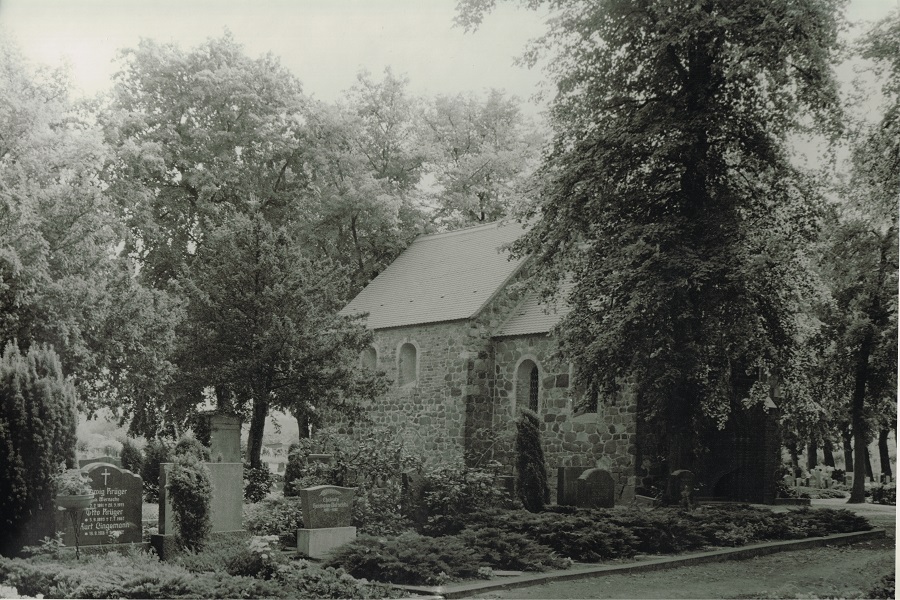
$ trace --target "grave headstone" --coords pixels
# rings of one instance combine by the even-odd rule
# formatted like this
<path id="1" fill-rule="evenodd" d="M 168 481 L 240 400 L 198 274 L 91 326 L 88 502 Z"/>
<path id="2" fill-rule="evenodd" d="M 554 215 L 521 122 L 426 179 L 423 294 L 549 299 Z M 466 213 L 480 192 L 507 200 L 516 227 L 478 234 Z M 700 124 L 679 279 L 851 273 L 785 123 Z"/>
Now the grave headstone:
<path id="1" fill-rule="evenodd" d="M 592 468 L 583 472 L 576 481 L 576 505 L 583 508 L 612 508 L 615 503 L 615 487 L 614 480 L 610 472 L 604 469 Z"/>
<path id="2" fill-rule="evenodd" d="M 424 523 L 427 518 L 427 512 L 422 502 L 424 494 L 426 481 L 424 475 L 418 470 L 405 471 L 401 474 L 402 498 L 403 513 L 410 516 L 417 523 Z"/>
<path id="3" fill-rule="evenodd" d="M 107 456 L 103 456 L 99 457 L 86 459 L 80 459 L 78 462 L 80 467 L 84 467 L 90 464 L 95 463 L 103 463 L 110 464 L 114 465 L 119 468 L 122 468 L 121 460 L 119 457 Z"/>
<path id="4" fill-rule="evenodd" d="M 326 485 L 321 485 L 299 490 L 304 528 L 297 531 L 297 546 L 299 552 L 312 558 L 323 558 L 336 548 L 351 541 L 356 538 L 356 528 L 350 525 L 355 494 L 355 488 Z"/>
<path id="5" fill-rule="evenodd" d="M 204 463 L 209 473 L 211 491 L 210 508 L 211 534 L 220 540 L 243 539 L 245 533 L 242 529 L 243 475 L 243 464 L 240 458 L 240 420 L 236 417 L 215 413 L 207 414 L 210 426 L 210 446 L 212 462 Z M 172 463 L 161 463 L 160 468 L 159 532 L 151 536 L 151 543 L 161 558 L 165 559 L 170 555 L 178 553 L 173 516 L 171 498 L 166 491 L 167 472 L 173 467 Z"/>
<path id="6" fill-rule="evenodd" d="M 354 496 L 356 489 L 327 485 L 322 485 L 300 490 L 300 495 L 302 514 L 305 529 L 309 529 L 350 526 Z"/>
<path id="7" fill-rule="evenodd" d="M 557 504 L 563 506 L 571 506 L 576 505 L 577 499 L 577 480 L 589 467 L 584 466 L 557 467 Z"/>
<path id="8" fill-rule="evenodd" d="M 212 413 L 207 415 L 210 429 L 210 450 L 211 462 L 222 463 L 241 463 L 240 444 L 240 419 L 235 416 L 224 414 Z"/>
<path id="9" fill-rule="evenodd" d="M 91 480 L 91 486 L 94 490 L 94 499 L 90 508 L 86 509 L 82 520 L 79 541 L 81 547 L 101 545 L 140 543 L 142 539 L 142 480 L 138 475 L 108 463 L 91 463 L 82 469 Z M 75 546 L 74 532 L 71 526 L 63 528 L 63 542 L 68 546 Z"/>
<path id="10" fill-rule="evenodd" d="M 695 477 L 694 473 L 686 469 L 681 469 L 672 472 L 669 477 L 670 499 L 685 508 L 691 508 L 694 504 L 694 485 Z"/>

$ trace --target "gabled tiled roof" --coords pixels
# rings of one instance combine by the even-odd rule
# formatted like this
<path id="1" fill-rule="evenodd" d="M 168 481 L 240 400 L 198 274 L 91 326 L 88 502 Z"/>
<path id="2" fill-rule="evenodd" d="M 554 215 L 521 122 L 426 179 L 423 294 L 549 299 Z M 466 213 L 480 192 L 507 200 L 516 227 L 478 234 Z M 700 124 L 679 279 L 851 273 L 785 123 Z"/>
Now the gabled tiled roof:
<path id="1" fill-rule="evenodd" d="M 524 299 L 513 311 L 504 323 L 493 333 L 493 337 L 500 337 L 541 333 L 547 333 L 565 316 L 572 310 L 565 300 L 571 291 L 572 285 L 567 281 L 560 285 L 560 293 L 551 303 L 545 304 L 540 301 L 540 295 L 536 292 L 529 292 Z"/>
<path id="2" fill-rule="evenodd" d="M 521 236 L 524 231 L 522 224 L 511 222 L 501 222 L 444 233 L 420 236 L 342 310 L 341 314 L 369 313 L 367 324 L 371 329 L 377 329 L 470 318 L 476 315 L 500 288 L 516 273 L 524 259 L 509 260 L 507 252 L 501 252 L 500 248 Z"/>

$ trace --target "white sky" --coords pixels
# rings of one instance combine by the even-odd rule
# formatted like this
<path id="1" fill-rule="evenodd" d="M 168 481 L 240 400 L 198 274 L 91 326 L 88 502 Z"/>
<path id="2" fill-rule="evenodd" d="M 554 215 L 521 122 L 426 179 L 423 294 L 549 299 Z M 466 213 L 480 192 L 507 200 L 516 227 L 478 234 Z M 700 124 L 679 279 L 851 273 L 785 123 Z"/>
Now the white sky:
<path id="1" fill-rule="evenodd" d="M 12 35 L 27 56 L 35 62 L 56 65 L 64 58 L 71 62 L 76 88 L 89 95 L 109 88 L 117 49 L 135 46 L 141 36 L 176 43 L 187 49 L 229 28 L 251 57 L 270 51 L 302 80 L 305 92 L 325 101 L 334 101 L 355 82 L 357 72 L 364 67 L 379 77 L 386 65 L 409 77 L 412 93 L 425 95 L 471 91 L 479 93 L 494 86 L 527 101 L 538 89 L 542 74 L 513 65 L 513 59 L 523 51 L 526 42 L 543 31 L 542 16 L 516 7 L 514 2 L 501 2 L 476 33 L 466 33 L 452 24 L 457 0 L 0 0 L 0 35 Z M 850 20 L 876 20 L 886 15 L 900 0 L 851 0 L 848 11 Z"/>
<path id="2" fill-rule="evenodd" d="M 140 36 L 177 44 L 187 49 L 229 28 L 251 57 L 270 51 L 301 79 L 305 92 L 325 101 L 339 100 L 341 92 L 353 85 L 360 69 L 366 68 L 379 78 L 386 65 L 409 77 L 412 91 L 417 94 L 477 92 L 496 87 L 527 100 L 535 91 L 541 73 L 513 66 L 513 60 L 523 49 L 526 41 L 542 32 L 542 22 L 534 13 L 501 5 L 477 33 L 467 34 L 453 25 L 456 0 L 262 0 L 255 2 L 236 0 L 171 0 L 137 1 L 115 0 L 0 0 L 0 31 L 9 31 L 29 58 L 42 64 L 58 64 L 64 56 L 72 63 L 76 86 L 88 95 L 109 88 L 117 49 L 136 46 Z"/>

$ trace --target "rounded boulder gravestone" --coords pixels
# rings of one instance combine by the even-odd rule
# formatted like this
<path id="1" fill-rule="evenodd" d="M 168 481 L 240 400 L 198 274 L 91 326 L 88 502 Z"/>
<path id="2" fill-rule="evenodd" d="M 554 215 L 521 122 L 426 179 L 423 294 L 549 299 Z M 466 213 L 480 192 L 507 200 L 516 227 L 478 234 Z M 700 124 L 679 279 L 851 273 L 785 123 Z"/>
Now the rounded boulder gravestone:
<path id="1" fill-rule="evenodd" d="M 583 472 L 576 482 L 577 506 L 584 508 L 612 508 L 615 504 L 615 484 L 611 473 L 605 469 L 593 468 Z"/>

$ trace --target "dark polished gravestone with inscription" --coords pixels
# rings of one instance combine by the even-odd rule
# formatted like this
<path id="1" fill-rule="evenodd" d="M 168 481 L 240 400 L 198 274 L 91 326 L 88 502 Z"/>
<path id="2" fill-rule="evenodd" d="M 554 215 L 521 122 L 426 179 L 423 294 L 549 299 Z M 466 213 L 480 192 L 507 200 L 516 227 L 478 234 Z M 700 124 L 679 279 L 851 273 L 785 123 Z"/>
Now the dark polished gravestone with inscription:
<path id="1" fill-rule="evenodd" d="M 300 496 L 303 522 L 305 528 L 312 529 L 338 527 L 345 527 L 350 525 L 354 498 L 356 489 L 325 485 L 321 485 L 300 490 Z"/>
<path id="2" fill-rule="evenodd" d="M 138 475 L 108 463 L 91 463 L 82 469 L 91 480 L 91 485 L 94 490 L 94 499 L 90 508 L 85 510 L 81 523 L 79 542 L 80 547 L 119 544 L 142 543 L 142 480 Z M 63 531 L 63 543 L 68 546 L 75 546 L 74 530 L 68 520 L 58 521 L 58 529 Z"/>
<path id="3" fill-rule="evenodd" d="M 299 552 L 312 558 L 323 558 L 336 548 L 351 541 L 356 538 L 356 528 L 350 525 L 356 489 L 325 485 L 321 485 L 299 490 L 304 528 L 297 531 L 297 546 Z"/>

